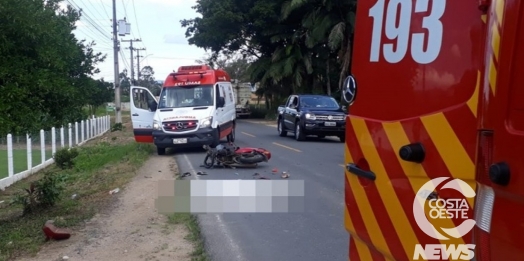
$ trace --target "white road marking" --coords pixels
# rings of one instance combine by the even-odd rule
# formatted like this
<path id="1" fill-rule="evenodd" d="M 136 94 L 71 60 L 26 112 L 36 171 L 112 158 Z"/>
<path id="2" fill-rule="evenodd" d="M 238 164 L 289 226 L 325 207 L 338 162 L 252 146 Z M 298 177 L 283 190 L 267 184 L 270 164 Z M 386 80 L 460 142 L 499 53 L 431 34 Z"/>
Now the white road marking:
<path id="1" fill-rule="evenodd" d="M 237 260 L 247 260 L 241 253 L 239 245 L 235 243 L 227 227 L 219 214 L 214 214 L 214 216 L 216 220 L 216 222 L 222 231 L 222 234 L 230 245 L 230 251 L 236 256 Z M 196 175 L 196 171 L 194 169 L 192 164 L 188 158 L 186 154 L 183 154 L 184 158 L 186 161 L 189 167 L 189 169 L 191 173 L 195 178 L 195 179 L 200 180 L 200 176 Z"/>

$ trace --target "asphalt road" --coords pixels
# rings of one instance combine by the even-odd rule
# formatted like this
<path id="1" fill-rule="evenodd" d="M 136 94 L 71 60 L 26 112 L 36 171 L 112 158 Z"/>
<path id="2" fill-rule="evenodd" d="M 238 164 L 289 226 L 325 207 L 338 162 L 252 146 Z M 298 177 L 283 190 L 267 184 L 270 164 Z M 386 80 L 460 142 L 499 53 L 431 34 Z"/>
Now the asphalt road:
<path id="1" fill-rule="evenodd" d="M 262 261 L 275 260 L 290 261 L 347 260 L 349 236 L 344 227 L 343 219 L 344 213 L 344 198 L 343 145 L 336 137 L 321 139 L 310 137 L 307 141 L 299 142 L 294 140 L 290 132 L 287 137 L 279 137 L 275 125 L 271 126 L 260 122 L 256 123 L 248 120 L 239 120 L 236 131 L 236 145 L 240 147 L 247 146 L 263 147 L 271 151 L 272 157 L 268 163 L 262 163 L 255 169 L 206 169 L 201 166 L 205 155 L 202 149 L 168 152 L 175 155 L 181 172 L 192 172 L 191 179 L 207 179 L 230 180 L 242 179 L 253 180 L 253 173 L 257 172 L 271 179 L 281 179 L 280 175 L 272 175 L 272 169 L 277 168 L 279 172 L 286 171 L 290 174 L 289 180 L 304 180 L 304 209 L 302 213 L 242 213 L 202 214 L 198 215 L 205 241 L 206 249 L 212 260 L 221 261 Z M 205 176 L 194 175 L 198 171 L 205 171 L 209 174 Z"/>

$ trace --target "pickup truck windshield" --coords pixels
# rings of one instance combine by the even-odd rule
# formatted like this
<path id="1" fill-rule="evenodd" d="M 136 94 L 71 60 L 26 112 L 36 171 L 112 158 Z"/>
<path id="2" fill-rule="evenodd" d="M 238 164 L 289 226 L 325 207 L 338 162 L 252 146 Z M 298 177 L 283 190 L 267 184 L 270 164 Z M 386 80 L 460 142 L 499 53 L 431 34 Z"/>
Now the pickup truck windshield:
<path id="1" fill-rule="evenodd" d="M 212 106 L 214 102 L 214 98 L 213 85 L 200 85 L 196 86 L 187 86 L 165 87 L 160 95 L 159 109 L 166 108 L 196 107 L 199 106 Z"/>
<path id="2" fill-rule="evenodd" d="M 300 103 L 301 107 L 314 108 L 339 108 L 339 106 L 335 99 L 331 97 L 301 97 L 300 99 Z"/>

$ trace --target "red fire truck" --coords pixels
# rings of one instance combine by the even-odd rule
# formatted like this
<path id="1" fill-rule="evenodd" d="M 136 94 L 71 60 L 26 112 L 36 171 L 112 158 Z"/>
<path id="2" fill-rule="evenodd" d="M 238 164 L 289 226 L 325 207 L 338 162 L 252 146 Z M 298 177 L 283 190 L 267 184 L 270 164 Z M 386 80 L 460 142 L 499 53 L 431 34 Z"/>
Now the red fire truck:
<path id="1" fill-rule="evenodd" d="M 346 130 L 345 165 L 345 226 L 350 235 L 349 260 L 478 260 L 524 260 L 524 129 L 524 0 L 358 0 L 351 76 L 346 79 L 343 88 L 344 99 L 350 104 Z M 475 196 L 463 198 L 462 215 L 449 215 L 454 206 L 447 205 L 431 206 L 431 202 L 449 202 L 464 195 L 468 185 Z M 451 180 L 460 180 L 461 190 L 441 185 Z M 421 194 L 420 189 L 426 184 L 441 183 L 432 190 Z M 415 208 L 418 197 L 422 198 L 423 208 Z M 475 226 L 464 229 L 463 222 L 468 221 Z M 449 214 L 435 216 L 433 210 Z M 421 226 L 420 216 L 429 222 Z"/>

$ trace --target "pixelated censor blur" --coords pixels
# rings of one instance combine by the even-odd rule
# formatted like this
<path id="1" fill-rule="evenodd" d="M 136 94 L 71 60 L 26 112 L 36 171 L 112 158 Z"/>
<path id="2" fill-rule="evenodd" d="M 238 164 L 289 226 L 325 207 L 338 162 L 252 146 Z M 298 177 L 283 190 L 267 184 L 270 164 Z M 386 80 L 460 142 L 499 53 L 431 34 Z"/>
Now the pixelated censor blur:
<path id="1" fill-rule="evenodd" d="M 293 213 L 304 212 L 304 180 L 165 180 L 159 181 L 158 192 L 158 197 L 155 202 L 156 207 L 159 213 L 167 214 L 178 213 L 192 213 L 196 214 L 211 213 Z"/>

